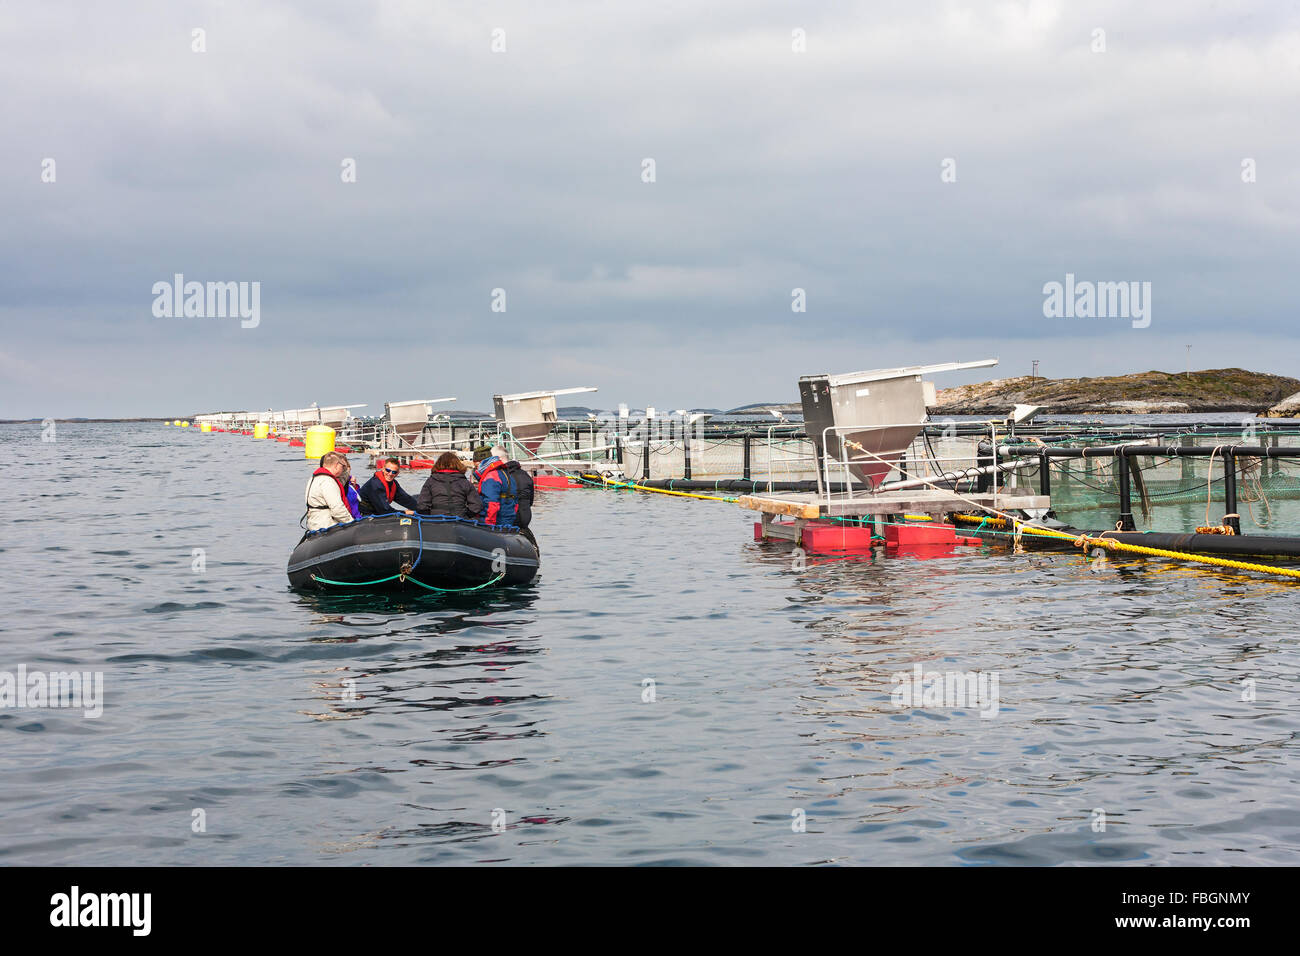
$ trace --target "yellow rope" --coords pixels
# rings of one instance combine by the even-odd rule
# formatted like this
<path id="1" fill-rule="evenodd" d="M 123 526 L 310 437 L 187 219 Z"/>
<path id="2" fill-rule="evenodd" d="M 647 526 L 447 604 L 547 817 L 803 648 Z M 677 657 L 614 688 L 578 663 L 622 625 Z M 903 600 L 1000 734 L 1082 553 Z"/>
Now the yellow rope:
<path id="1" fill-rule="evenodd" d="M 620 488 L 678 496 L 735 503 L 737 499 L 733 497 L 727 497 L 715 496 L 648 487 L 629 482 L 618 481 L 592 474 L 587 474 L 582 477 L 592 480 L 599 480 L 609 485 L 613 485 Z"/>
<path id="2" fill-rule="evenodd" d="M 1075 543 L 1082 547 L 1094 544 L 1107 548 L 1148 555 L 1174 558 L 1191 562 L 1221 567 L 1279 575 L 1300 579 L 1300 569 L 1282 568 L 1240 561 L 1139 546 L 1104 538 L 1090 538 L 1082 535 Z"/>
<path id="3" fill-rule="evenodd" d="M 1070 540 L 1078 547 L 1085 548 L 1096 545 L 1111 550 L 1117 550 L 1131 553 L 1170 558 L 1207 565 L 1272 574 L 1300 579 L 1300 569 L 1283 568 L 1210 556 L 1147 547 L 1104 537 L 1094 537 L 1086 535 L 1075 536 L 1050 529 L 1037 528 L 1017 522 L 1018 530 L 1022 533 Z M 967 515 L 953 515 L 956 519 L 968 522 L 979 520 Z M 995 518 L 987 520 L 989 524 L 1002 521 Z"/>
<path id="4" fill-rule="evenodd" d="M 983 517 L 971 515 L 957 514 L 952 514 L 953 520 L 974 524 L 985 524 L 992 527 L 1005 527 L 1007 523 L 1005 519 L 997 517 Z"/>

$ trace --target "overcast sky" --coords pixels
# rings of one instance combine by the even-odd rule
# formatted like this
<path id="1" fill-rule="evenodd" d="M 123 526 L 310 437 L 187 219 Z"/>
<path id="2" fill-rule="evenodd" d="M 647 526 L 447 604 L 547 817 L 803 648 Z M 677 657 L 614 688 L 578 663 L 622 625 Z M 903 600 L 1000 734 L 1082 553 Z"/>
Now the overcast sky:
<path id="1" fill-rule="evenodd" d="M 724 406 L 796 398 L 798 375 L 998 356 L 996 374 L 1092 375 L 1184 366 L 1188 343 L 1193 367 L 1239 366 L 1300 377 L 1296 284 L 1300 281 L 1300 18 L 1293 3 L 1123 2 L 505 2 L 274 0 L 89 2 L 6 3 L 0 16 L 0 417 L 171 415 L 213 410 L 352 403 L 458 396 L 458 407 L 489 409 L 492 393 L 594 384 L 588 405 Z M 1078 280 L 1151 282 L 1150 327 L 1121 318 L 1045 318 L 1043 286 L 1072 272 Z M 153 285 L 178 273 L 193 281 L 260 282 L 260 319 L 155 317 Z M 807 312 L 791 312 L 793 289 L 805 289 Z M 493 289 L 505 289 L 506 312 L 492 312 Z M 344 160 L 356 160 L 356 182 L 343 182 Z M 940 376 L 940 387 L 989 375 Z"/>

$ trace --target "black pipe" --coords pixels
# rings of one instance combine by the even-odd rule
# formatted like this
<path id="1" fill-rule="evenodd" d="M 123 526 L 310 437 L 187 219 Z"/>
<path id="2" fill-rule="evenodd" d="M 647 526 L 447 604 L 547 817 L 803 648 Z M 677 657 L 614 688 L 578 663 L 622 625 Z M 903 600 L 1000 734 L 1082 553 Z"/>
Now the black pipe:
<path id="1" fill-rule="evenodd" d="M 692 475 L 691 472 L 691 451 L 690 436 L 684 420 L 682 426 L 682 436 L 684 459 L 684 478 L 690 480 Z"/>
<path id="2" fill-rule="evenodd" d="M 1078 551 L 1073 544 L 1073 538 L 1084 535 L 1094 538 L 1105 538 L 1139 546 L 1164 550 L 1239 558 L 1267 558 L 1295 560 L 1300 559 L 1300 536 L 1272 536 L 1260 535 L 1242 536 L 1215 534 L 1149 532 L 1084 531 L 1064 526 L 1061 532 L 1071 535 L 1069 539 L 1030 534 L 1023 535 L 1022 540 L 1025 546 L 1041 550 L 1057 550 Z M 964 529 L 962 533 L 978 533 L 973 529 Z M 992 535 L 993 540 L 998 540 L 999 535 Z"/>
<path id="3" fill-rule="evenodd" d="M 750 433 L 746 432 L 743 438 L 743 478 L 747 480 L 751 479 L 751 437 Z"/>
<path id="4" fill-rule="evenodd" d="M 700 479 L 687 480 L 661 478 L 636 481 L 639 486 L 655 489 L 708 492 L 740 492 L 748 494 L 761 494 L 768 490 L 769 482 L 762 479 L 747 480 L 737 478 L 712 480 Z M 775 481 L 769 483 L 772 491 L 784 491 L 813 492 L 818 491 L 816 479 Z M 830 482 L 830 490 L 834 492 L 846 491 L 844 481 Z M 865 494 L 868 489 L 864 484 L 852 483 L 849 490 Z"/>
<path id="5" fill-rule="evenodd" d="M 1240 518 L 1237 512 L 1237 490 L 1236 486 L 1237 466 L 1235 456 L 1232 449 L 1226 449 L 1223 455 L 1224 479 L 1225 513 L 1223 520 L 1225 525 L 1232 527 L 1236 535 L 1240 535 Z"/>
<path id="6" fill-rule="evenodd" d="M 1115 465 L 1118 477 L 1119 489 L 1119 531 L 1135 531 L 1136 527 L 1132 514 L 1129 463 L 1127 456 L 1122 447 L 1115 457 Z"/>
<path id="7" fill-rule="evenodd" d="M 1049 460 L 1047 454 L 1040 454 L 1040 463 L 1039 486 L 1040 496 L 1049 497 L 1051 493 L 1051 488 Z"/>
<path id="8" fill-rule="evenodd" d="M 977 467 L 990 467 L 993 461 L 991 457 L 993 445 L 991 441 L 985 440 L 977 443 L 976 456 Z M 992 480 L 992 472 L 988 471 L 980 474 L 977 479 L 976 489 L 977 493 L 986 494 L 991 490 Z"/>
<path id="9" fill-rule="evenodd" d="M 1244 457 L 1277 458 L 1300 457 L 1300 446 L 1260 446 L 1229 445 L 1225 443 L 1217 446 L 1131 445 L 1072 447 L 1048 447 L 1040 452 L 1052 457 L 1078 458 L 1089 457 L 1112 457 L 1122 454 L 1126 457 L 1148 456 L 1155 457 L 1208 457 L 1225 455 L 1230 448 L 1234 455 Z M 1026 457 L 1040 454 L 1039 448 L 1026 446 L 1000 444 L 999 454 L 1011 457 Z"/>
<path id="10" fill-rule="evenodd" d="M 642 470 L 643 480 L 648 480 L 650 477 L 650 432 L 651 426 L 649 417 L 645 423 L 645 434 L 642 446 Z"/>

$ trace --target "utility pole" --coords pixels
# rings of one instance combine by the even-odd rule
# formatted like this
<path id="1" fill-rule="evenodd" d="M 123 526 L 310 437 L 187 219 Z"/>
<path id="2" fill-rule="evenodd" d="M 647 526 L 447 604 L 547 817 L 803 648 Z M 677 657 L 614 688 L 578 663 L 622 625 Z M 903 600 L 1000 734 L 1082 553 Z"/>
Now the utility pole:
<path id="1" fill-rule="evenodd" d="M 1186 364 L 1186 373 L 1187 377 L 1190 377 L 1190 354 L 1191 344 L 1188 344 L 1185 346 L 1187 359 Z"/>
<path id="2" fill-rule="evenodd" d="M 1040 360 L 1032 360 L 1032 366 L 1031 383 L 1036 380 L 1037 376 L 1037 372 Z"/>

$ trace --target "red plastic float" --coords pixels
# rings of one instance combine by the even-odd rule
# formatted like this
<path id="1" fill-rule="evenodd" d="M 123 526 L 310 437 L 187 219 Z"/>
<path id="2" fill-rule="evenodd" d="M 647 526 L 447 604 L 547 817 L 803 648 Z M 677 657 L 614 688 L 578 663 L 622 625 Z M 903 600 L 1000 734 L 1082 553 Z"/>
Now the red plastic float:
<path id="1" fill-rule="evenodd" d="M 911 525 L 885 525 L 885 546 L 890 552 L 918 557 L 940 557 L 953 555 L 957 546 L 979 546 L 983 544 L 982 539 L 957 534 L 956 526 L 940 523 L 927 523 Z M 873 531 L 871 525 L 859 525 L 842 522 L 813 520 L 806 522 L 801 531 L 800 544 L 804 550 L 816 553 L 867 553 L 873 549 Z M 764 540 L 762 522 L 754 522 L 754 536 L 756 541 Z"/>
<path id="2" fill-rule="evenodd" d="M 801 536 L 801 544 L 806 551 L 817 552 L 857 552 L 870 551 L 872 547 L 872 530 L 870 526 L 853 525 L 837 522 L 810 522 L 804 526 Z"/>
<path id="3" fill-rule="evenodd" d="M 533 476 L 534 488 L 542 488 L 555 490 L 564 489 L 580 488 L 585 486 L 580 482 L 576 481 L 565 475 L 539 474 Z"/>
<path id="4" fill-rule="evenodd" d="M 886 548 L 929 546 L 950 547 L 957 545 L 968 546 L 978 546 L 983 543 L 981 539 L 957 534 L 956 526 L 942 523 L 925 523 L 927 524 L 885 525 Z"/>

